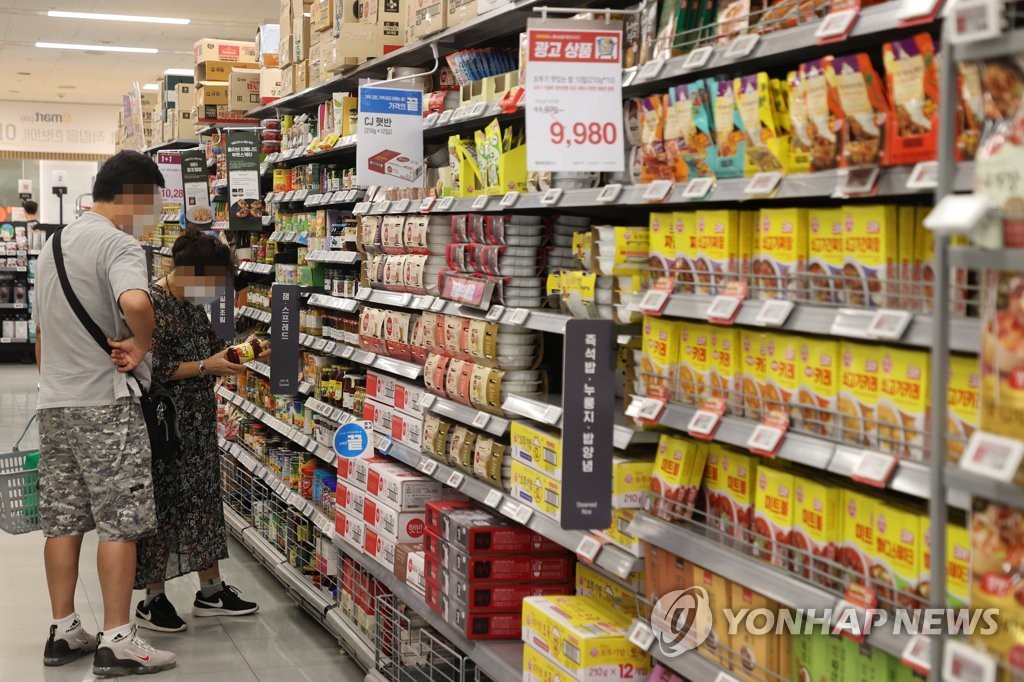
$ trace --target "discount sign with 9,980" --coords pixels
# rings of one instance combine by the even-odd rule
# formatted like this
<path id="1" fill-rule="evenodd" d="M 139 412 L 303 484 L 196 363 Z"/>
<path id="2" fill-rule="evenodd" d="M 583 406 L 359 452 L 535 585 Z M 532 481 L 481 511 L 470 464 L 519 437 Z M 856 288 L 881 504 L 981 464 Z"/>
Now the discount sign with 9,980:
<path id="1" fill-rule="evenodd" d="M 622 144 L 621 87 L 621 25 L 617 22 L 531 20 L 528 30 L 528 61 L 526 71 L 526 102 L 527 164 L 530 171 L 614 172 L 623 170 L 625 164 Z"/>

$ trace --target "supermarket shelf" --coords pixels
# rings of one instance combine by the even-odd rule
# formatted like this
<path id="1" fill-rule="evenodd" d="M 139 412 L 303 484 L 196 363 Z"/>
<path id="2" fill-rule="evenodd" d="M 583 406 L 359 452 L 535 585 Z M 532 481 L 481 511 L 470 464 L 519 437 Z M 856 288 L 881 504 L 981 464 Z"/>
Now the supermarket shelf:
<path id="1" fill-rule="evenodd" d="M 263 275 L 270 275 L 274 273 L 274 267 L 272 264 L 264 263 L 257 263 L 249 261 L 246 261 L 239 264 L 238 269 L 241 272 L 248 272 Z"/>
<path id="2" fill-rule="evenodd" d="M 320 337 L 316 337 L 303 333 L 300 337 L 301 344 L 312 349 L 353 361 L 357 363 L 406 378 L 415 380 L 422 376 L 423 367 L 417 364 L 384 356 L 379 356 L 374 353 L 360 349 L 352 345 Z"/>
<path id="3" fill-rule="evenodd" d="M 224 399 L 307 451 L 332 466 L 336 466 L 337 456 L 330 449 L 320 444 L 313 438 L 290 426 L 269 414 L 261 408 L 222 386 L 217 386 L 217 393 Z"/>
<path id="4" fill-rule="evenodd" d="M 5 266 L 0 268 L 0 273 L 23 273 L 27 272 L 27 266 L 13 266 L 9 267 Z"/>
<path id="5" fill-rule="evenodd" d="M 34 341 L 29 341 L 25 339 L 20 339 L 8 337 L 0 337 L 0 346 L 29 346 L 34 345 Z"/>
<path id="6" fill-rule="evenodd" d="M 306 262 L 321 263 L 335 265 L 352 265 L 360 262 L 361 258 L 360 253 L 353 251 L 319 250 L 315 250 L 307 253 L 306 258 Z"/>
<path id="7" fill-rule="evenodd" d="M 264 311 L 253 308 L 249 306 L 242 306 L 236 310 L 236 317 L 240 317 L 252 319 L 262 323 L 270 324 L 271 316 L 270 311 Z"/>
<path id="8" fill-rule="evenodd" d="M 143 153 L 150 154 L 165 150 L 177 150 L 194 148 L 198 147 L 199 143 L 198 139 L 182 139 L 178 139 L 166 141 L 143 149 Z"/>
<path id="9" fill-rule="evenodd" d="M 325 418 L 340 425 L 357 420 L 356 416 L 345 410 L 333 406 L 323 402 L 315 398 L 310 397 L 305 402 L 305 407 Z"/>
<path id="10" fill-rule="evenodd" d="M 339 190 L 332 193 L 323 193 L 319 194 L 313 193 L 309 190 L 301 190 L 270 192 L 265 196 L 265 202 L 299 202 L 308 207 L 324 207 L 348 205 L 360 201 L 364 195 L 364 191 L 360 189 L 349 189 L 347 190 Z"/>
<path id="11" fill-rule="evenodd" d="M 269 379 L 271 372 L 270 366 L 262 362 L 257 361 L 246 363 L 246 367 L 265 378 Z M 307 381 L 302 381 L 299 386 L 297 393 L 301 395 L 308 396 L 312 391 L 313 387 L 311 383 Z"/>
<path id="12" fill-rule="evenodd" d="M 960 45 L 954 45 L 954 59 L 958 61 L 979 61 L 999 57 L 1008 56 L 1024 49 L 1024 29 L 1017 29 L 1005 32 L 993 39 Z"/>
<path id="13" fill-rule="evenodd" d="M 694 650 L 675 656 L 666 656 L 661 654 L 659 646 L 655 645 L 650 652 L 653 658 L 678 675 L 692 682 L 714 682 L 727 681 L 733 679 L 726 670 L 717 665 Z M 720 677 L 723 673 L 726 677 Z"/>
<path id="14" fill-rule="evenodd" d="M 1024 249 L 1010 249 L 994 250 L 974 248 L 950 248 L 949 254 L 951 266 L 979 270 L 1024 270 Z"/>
<path id="15" fill-rule="evenodd" d="M 308 163 L 317 163 L 326 162 L 344 155 L 352 155 L 356 149 L 356 136 L 355 134 L 339 138 L 332 148 L 304 154 L 307 148 L 295 148 L 268 155 L 266 159 L 268 163 L 286 166 L 298 165 Z"/>
<path id="16" fill-rule="evenodd" d="M 257 121 L 249 120 L 225 120 L 221 121 L 200 121 L 204 126 L 196 134 L 201 137 L 215 134 L 222 131 L 237 130 L 261 130 L 262 128 Z"/>
<path id="17" fill-rule="evenodd" d="M 947 466 L 945 474 L 948 487 L 962 492 L 971 496 L 990 500 L 1013 507 L 1024 508 L 1024 488 L 1015 484 L 990 478 L 964 470 L 956 466 Z"/>
<path id="18" fill-rule="evenodd" d="M 776 329 L 812 334 L 830 333 L 831 335 L 859 339 L 869 339 L 866 331 L 875 311 L 860 309 L 849 309 L 803 303 L 797 303 L 784 324 Z M 707 310 L 714 297 L 684 294 L 673 294 L 661 316 L 707 321 Z M 950 336 L 951 349 L 955 351 L 977 353 L 980 349 L 981 328 L 978 318 L 955 318 L 951 321 Z M 902 338 L 897 341 L 886 339 L 886 343 L 930 348 L 934 342 L 936 331 L 932 315 L 915 315 Z M 765 301 L 747 300 L 742 304 L 735 321 L 736 325 L 768 328 L 756 320 Z M 840 319 L 846 323 L 838 327 L 834 326 Z"/>
<path id="19" fill-rule="evenodd" d="M 787 433 L 775 459 L 788 460 L 808 467 L 828 471 L 839 476 L 850 477 L 863 452 L 861 448 L 850 447 L 810 435 L 798 433 Z M 908 495 L 926 500 L 931 496 L 927 463 L 905 460 L 900 460 L 886 488 Z M 748 441 L 759 422 L 749 419 L 727 415 L 722 418 L 713 440 L 747 450 Z M 670 403 L 665 406 L 657 424 L 685 433 L 697 408 Z M 968 508 L 970 500 L 955 491 L 949 491 L 947 497 L 949 504 L 961 508 Z"/>
<path id="20" fill-rule="evenodd" d="M 473 478 L 430 457 L 388 439 L 384 439 L 383 447 L 376 448 L 381 452 L 455 489 L 476 501 L 497 511 L 507 517 L 518 522 L 542 536 L 574 552 L 578 551 L 582 545 L 594 542 L 594 538 L 589 532 L 562 529 L 558 521 L 520 503 L 502 491 L 485 482 Z M 596 565 L 624 579 L 631 573 L 638 559 L 612 544 L 602 544 L 592 560 Z"/>
<path id="21" fill-rule="evenodd" d="M 548 396 L 543 400 L 512 394 L 503 401 L 502 409 L 506 412 L 522 418 L 533 420 L 549 426 L 557 428 L 561 428 L 563 411 L 561 396 Z"/>
<path id="22" fill-rule="evenodd" d="M 320 307 L 342 312 L 351 313 L 355 312 L 359 307 L 359 301 L 353 298 L 347 298 L 337 297 L 326 294 L 313 294 L 308 298 L 308 303 L 313 306 Z"/>
<path id="23" fill-rule="evenodd" d="M 673 524 L 657 519 L 645 513 L 637 513 L 630 527 L 630 533 L 687 561 L 693 562 L 729 580 L 745 586 L 771 599 L 793 608 L 822 610 L 834 608 L 839 600 L 835 595 L 809 582 L 799 575 L 780 570 L 759 559 L 730 549 L 720 542 L 680 525 Z M 900 636 L 874 631 L 867 638 L 867 644 L 899 658 L 910 637 L 906 635 Z"/>
<path id="24" fill-rule="evenodd" d="M 472 659 L 483 672 L 495 682 L 519 682 L 522 677 L 522 643 L 518 641 L 470 641 L 425 604 L 425 598 L 396 577 L 394 573 L 342 538 L 335 537 L 335 545 L 351 557 L 385 586 L 401 601 L 410 607 L 434 629 Z"/>
<path id="25" fill-rule="evenodd" d="M 339 608 L 335 607 L 328 611 L 325 617 L 325 626 L 337 639 L 341 645 L 365 671 L 373 670 L 375 665 L 375 651 L 360 631 L 350 625 L 348 621 L 342 614 Z"/>
<path id="26" fill-rule="evenodd" d="M 423 396 L 420 403 L 421 407 L 436 414 L 482 430 L 495 436 L 501 437 L 508 431 L 510 423 L 508 419 L 491 414 L 430 393 Z"/>
<path id="27" fill-rule="evenodd" d="M 241 540 L 242 535 L 246 529 L 251 525 L 246 521 L 225 503 L 224 508 L 224 515 L 227 528 L 237 539 Z"/>
<path id="28" fill-rule="evenodd" d="M 744 57 L 737 59 L 726 54 L 731 44 L 715 46 L 708 61 L 700 68 L 686 68 L 685 63 L 689 54 L 667 60 L 656 76 L 642 81 L 642 71 L 623 92 L 623 97 L 633 97 L 664 88 L 665 84 L 685 79 L 689 81 L 724 72 L 751 73 L 774 66 L 793 65 L 796 61 L 813 59 L 835 51 L 835 44 L 818 45 L 815 35 L 823 20 L 818 20 L 791 28 L 775 31 L 761 35 L 752 51 Z M 877 46 L 882 41 L 878 34 L 884 34 L 888 41 L 896 32 L 909 33 L 923 29 L 919 27 L 898 29 L 900 2 L 888 2 L 877 6 L 863 8 L 849 35 L 843 42 L 844 51 L 857 49 L 871 43 Z"/>
<path id="29" fill-rule="evenodd" d="M 26 310 L 29 306 L 25 303 L 0 303 L 0 310 Z"/>
<path id="30" fill-rule="evenodd" d="M 657 443 L 661 434 L 656 431 L 633 428 L 624 414 L 624 409 L 621 403 L 616 407 L 615 416 L 616 423 L 613 429 L 613 444 L 615 449 L 624 450 L 634 445 L 648 445 Z"/>

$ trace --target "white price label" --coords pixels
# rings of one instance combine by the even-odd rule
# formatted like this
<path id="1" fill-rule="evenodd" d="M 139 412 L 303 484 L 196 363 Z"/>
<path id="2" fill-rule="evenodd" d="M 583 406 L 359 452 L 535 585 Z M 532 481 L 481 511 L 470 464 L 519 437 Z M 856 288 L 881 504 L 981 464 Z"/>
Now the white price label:
<path id="1" fill-rule="evenodd" d="M 896 469 L 897 459 L 893 455 L 870 450 L 863 450 L 860 457 L 851 474 L 851 478 L 858 482 L 880 488 L 885 488 Z"/>
<path id="2" fill-rule="evenodd" d="M 751 54 L 758 43 L 759 35 L 755 33 L 738 37 L 731 42 L 726 50 L 725 55 L 728 60 L 735 61 L 745 58 Z"/>
<path id="3" fill-rule="evenodd" d="M 628 632 L 628 640 L 643 651 L 649 651 L 653 645 L 655 640 L 654 634 L 650 626 L 640 619 L 634 619 Z"/>
<path id="4" fill-rule="evenodd" d="M 855 309 L 839 309 L 836 314 L 830 327 L 830 334 L 834 336 L 844 336 L 856 338 L 868 338 L 867 330 L 874 318 L 874 312 Z"/>
<path id="5" fill-rule="evenodd" d="M 422 213 L 429 213 L 433 207 L 436 200 L 435 197 L 426 197 L 419 203 L 418 211 Z"/>
<path id="6" fill-rule="evenodd" d="M 704 46 L 691 51 L 688 55 L 683 65 L 683 69 L 687 71 L 703 68 L 709 61 L 713 51 L 713 46 Z"/>
<path id="7" fill-rule="evenodd" d="M 489 200 L 489 195 L 481 194 L 473 201 L 472 206 L 472 210 L 481 210 L 485 209 Z"/>
<path id="8" fill-rule="evenodd" d="M 356 300 L 365 301 L 370 298 L 373 292 L 373 289 L 369 287 L 360 287 L 356 292 L 355 296 Z"/>
<path id="9" fill-rule="evenodd" d="M 640 411 L 646 399 L 643 397 L 634 397 L 633 399 L 627 407 L 625 411 L 625 416 L 635 419 L 639 417 Z"/>
<path id="10" fill-rule="evenodd" d="M 491 508 L 497 508 L 501 503 L 503 499 L 503 495 L 501 491 L 497 490 L 490 490 L 484 500 L 484 504 Z"/>
<path id="11" fill-rule="evenodd" d="M 483 116 L 487 109 L 487 103 L 485 102 L 476 103 L 470 110 L 468 114 L 472 117 L 478 117 Z"/>
<path id="12" fill-rule="evenodd" d="M 785 432 L 781 429 L 765 424 L 759 424 L 751 434 L 746 443 L 748 449 L 756 453 L 768 453 L 772 457 L 780 445 L 782 440 L 785 436 Z"/>
<path id="13" fill-rule="evenodd" d="M 1024 455 L 1024 442 L 976 430 L 971 436 L 959 463 L 961 469 L 998 480 L 1009 482 L 1013 480 Z"/>
<path id="14" fill-rule="evenodd" d="M 590 562 L 594 562 L 603 545 L 598 539 L 593 536 L 588 534 L 581 539 L 576 550 L 576 554 L 585 560 Z"/>
<path id="15" fill-rule="evenodd" d="M 522 308 L 517 308 L 509 311 L 505 323 L 517 326 L 521 326 L 526 323 L 530 315 L 530 311 Z"/>
<path id="16" fill-rule="evenodd" d="M 942 679 L 947 682 L 995 682 L 998 674 L 998 664 L 995 658 L 981 650 L 973 647 L 968 641 L 949 639 L 944 644 Z"/>
<path id="17" fill-rule="evenodd" d="M 439 112 L 432 112 L 424 119 L 423 126 L 428 127 L 434 126 L 437 122 L 439 118 Z"/>
<path id="18" fill-rule="evenodd" d="M 375 202 L 372 206 L 372 212 L 375 214 L 382 214 L 387 213 L 390 208 L 392 202 L 388 200 L 380 200 L 382 201 Z"/>
<path id="19" fill-rule="evenodd" d="M 664 201 L 672 191 L 673 185 L 672 181 L 668 180 L 655 180 L 648 185 L 643 195 L 644 201 L 652 203 Z"/>
<path id="20" fill-rule="evenodd" d="M 711 437 L 716 430 L 723 417 L 719 413 L 707 410 L 697 410 L 687 425 L 687 431 L 691 434 L 704 437 Z"/>
<path id="21" fill-rule="evenodd" d="M 646 314 L 653 315 L 660 315 L 667 305 L 671 297 L 671 292 L 661 289 L 648 289 L 645 293 L 639 304 L 640 310 Z"/>
<path id="22" fill-rule="evenodd" d="M 659 399 L 653 398 L 645 398 L 641 404 L 637 413 L 638 418 L 645 421 L 654 423 L 658 422 L 666 406 L 665 402 Z"/>
<path id="23" fill-rule="evenodd" d="M 541 199 L 541 204 L 545 206 L 553 206 L 557 204 L 565 191 L 561 188 L 553 188 L 548 190 L 547 190 Z"/>
<path id="24" fill-rule="evenodd" d="M 454 202 L 454 197 L 450 196 L 446 196 L 438 201 L 436 209 L 441 212 L 445 212 L 450 210 Z"/>
<path id="25" fill-rule="evenodd" d="M 486 313 L 485 317 L 488 321 L 495 322 L 499 321 L 505 311 L 504 307 L 500 305 L 493 305 Z"/>
<path id="26" fill-rule="evenodd" d="M 472 421 L 472 426 L 479 429 L 483 429 L 487 426 L 490 421 L 490 415 L 480 411 Z"/>
<path id="27" fill-rule="evenodd" d="M 509 191 L 504 195 L 499 203 L 500 206 L 504 208 L 510 208 L 514 206 L 518 200 L 520 195 L 519 191 Z"/>
<path id="28" fill-rule="evenodd" d="M 613 183 L 605 186 L 595 199 L 600 203 L 612 203 L 616 201 L 621 194 L 623 187 L 622 183 Z"/>
<path id="29" fill-rule="evenodd" d="M 756 324 L 768 327 L 780 327 L 786 323 L 795 306 L 793 301 L 781 299 L 770 299 L 763 303 L 755 319 Z"/>
<path id="30" fill-rule="evenodd" d="M 708 321 L 730 321 L 734 318 L 743 302 L 742 299 L 732 296 L 719 295 L 714 298 L 708 308 L 706 313 Z"/>
<path id="31" fill-rule="evenodd" d="M 897 341 L 902 338 L 913 318 L 913 314 L 907 311 L 888 309 L 881 309 L 876 311 L 867 331 L 869 337 L 877 339 Z"/>
<path id="32" fill-rule="evenodd" d="M 524 525 L 528 523 L 533 514 L 534 510 L 525 504 L 521 503 L 512 516 L 513 519 L 519 523 Z"/>
<path id="33" fill-rule="evenodd" d="M 440 312 L 444 310 L 447 306 L 448 302 L 447 300 L 439 297 L 440 298 L 436 298 L 430 306 L 430 311 L 435 312 Z"/>
<path id="34" fill-rule="evenodd" d="M 450 475 L 446 481 L 446 485 L 453 488 L 457 489 L 461 486 L 464 481 L 464 475 L 457 471 L 452 471 Z"/>
<path id="35" fill-rule="evenodd" d="M 388 438 L 378 433 L 374 438 L 374 448 L 383 454 L 387 454 L 392 445 L 392 441 Z"/>
<path id="36" fill-rule="evenodd" d="M 947 10 L 947 21 L 951 24 L 950 40 L 955 44 L 963 44 L 996 38 L 1001 32 L 1003 25 L 1002 10 L 1004 3 L 994 0 L 956 0 Z"/>
<path id="37" fill-rule="evenodd" d="M 715 178 L 696 178 L 688 182 L 683 192 L 683 198 L 687 200 L 702 200 L 707 196 L 714 186 Z"/>
<path id="38" fill-rule="evenodd" d="M 390 208 L 390 212 L 394 214 L 399 214 L 407 212 L 410 204 L 410 199 L 402 199 L 396 201 L 392 204 Z"/>
<path id="39" fill-rule="evenodd" d="M 345 196 L 345 202 L 351 202 L 356 201 L 359 196 L 359 190 L 353 189 L 347 192 Z"/>
<path id="40" fill-rule="evenodd" d="M 640 69 L 639 74 L 636 78 L 642 81 L 651 80 L 657 77 L 663 69 L 666 61 L 662 59 L 657 59 L 648 62 Z"/>
<path id="41" fill-rule="evenodd" d="M 363 215 L 367 213 L 371 205 L 369 202 L 363 201 L 355 204 L 352 211 L 353 215 Z"/>
<path id="42" fill-rule="evenodd" d="M 924 161 L 916 164 L 913 168 L 908 178 L 906 185 L 907 189 L 932 190 L 938 186 L 938 174 L 939 166 L 937 161 Z"/>
<path id="43" fill-rule="evenodd" d="M 421 410 L 427 410 L 432 407 L 436 400 L 436 396 L 430 393 L 425 393 L 420 394 L 418 401 L 418 405 Z"/>
<path id="44" fill-rule="evenodd" d="M 859 166 L 840 171 L 838 183 L 833 196 L 839 198 L 870 194 L 873 190 L 880 175 L 880 166 Z"/>
<path id="45" fill-rule="evenodd" d="M 421 461 L 421 471 L 428 476 L 432 476 L 438 467 L 438 463 L 434 460 L 430 459 L 425 459 Z"/>
<path id="46" fill-rule="evenodd" d="M 859 9 L 847 9 L 834 12 L 827 15 L 815 32 L 815 36 L 818 42 L 826 42 L 841 39 L 848 34 L 859 14 Z"/>
<path id="47" fill-rule="evenodd" d="M 931 667 L 931 637 L 921 634 L 913 635 L 901 653 L 901 661 L 906 665 L 921 674 L 928 675 Z"/>
<path id="48" fill-rule="evenodd" d="M 344 359 L 350 359 L 354 355 L 355 351 L 354 347 L 350 346 L 346 346 L 341 353 L 341 357 Z"/>
<path id="49" fill-rule="evenodd" d="M 784 173 L 776 171 L 769 172 L 760 172 L 754 175 L 743 191 L 746 195 L 759 196 L 766 196 L 772 194 L 783 179 Z"/>
<path id="50" fill-rule="evenodd" d="M 437 125 L 443 125 L 448 123 L 452 120 L 455 110 L 447 110 L 442 112 L 437 120 Z"/>

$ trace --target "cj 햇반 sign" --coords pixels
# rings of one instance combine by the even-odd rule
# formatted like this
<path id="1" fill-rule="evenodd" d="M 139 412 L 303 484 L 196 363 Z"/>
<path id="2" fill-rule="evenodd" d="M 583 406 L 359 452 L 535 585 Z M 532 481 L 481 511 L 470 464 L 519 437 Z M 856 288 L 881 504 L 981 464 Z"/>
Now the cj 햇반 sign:
<path id="1" fill-rule="evenodd" d="M 527 164 L 530 171 L 551 171 L 614 172 L 623 170 L 625 165 L 622 141 L 621 23 L 600 21 L 540 20 L 530 20 L 528 31 L 528 62 L 526 70 L 526 103 Z"/>
<path id="2" fill-rule="evenodd" d="M 359 87 L 358 103 L 357 183 L 363 186 L 422 187 L 424 183 L 423 165 L 422 96 L 421 91 L 366 87 Z"/>

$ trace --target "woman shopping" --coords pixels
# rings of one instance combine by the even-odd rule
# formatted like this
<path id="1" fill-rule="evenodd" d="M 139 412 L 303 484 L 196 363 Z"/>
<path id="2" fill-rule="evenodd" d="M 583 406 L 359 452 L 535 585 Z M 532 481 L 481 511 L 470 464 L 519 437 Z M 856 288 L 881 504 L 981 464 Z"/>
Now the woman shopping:
<path id="1" fill-rule="evenodd" d="M 181 440 L 180 450 L 174 458 L 153 458 L 153 474 L 159 531 L 138 542 L 135 589 L 146 588 L 146 598 L 137 605 L 136 620 L 141 627 L 163 632 L 181 632 L 188 628 L 164 593 L 164 581 L 195 571 L 199 574 L 201 589 L 196 595 L 192 611 L 193 616 L 240 616 L 256 612 L 259 605 L 242 599 L 237 589 L 221 581 L 217 562 L 228 557 L 226 530 L 221 497 L 220 464 L 216 432 L 215 378 L 244 371 L 244 367 L 227 360 L 224 342 L 217 338 L 203 305 L 230 285 L 233 266 L 228 246 L 198 231 L 188 231 L 174 242 L 172 250 L 174 269 L 150 287 L 156 318 L 153 348 L 153 375 L 171 389 L 176 404 Z"/>

